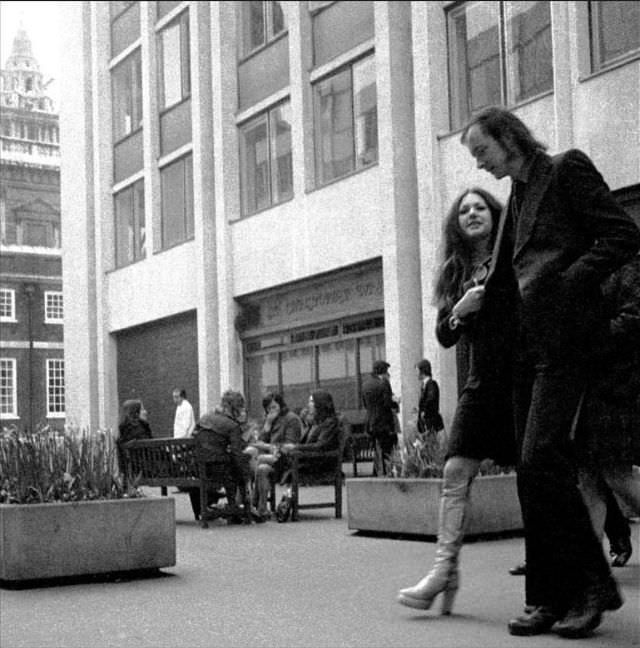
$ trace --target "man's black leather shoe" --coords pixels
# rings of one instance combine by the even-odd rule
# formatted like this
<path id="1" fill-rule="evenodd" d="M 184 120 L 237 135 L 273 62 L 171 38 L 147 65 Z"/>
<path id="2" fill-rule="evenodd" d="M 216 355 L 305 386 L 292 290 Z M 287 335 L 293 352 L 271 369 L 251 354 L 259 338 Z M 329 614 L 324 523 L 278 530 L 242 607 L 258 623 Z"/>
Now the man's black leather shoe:
<path id="1" fill-rule="evenodd" d="M 509 569 L 509 573 L 512 575 L 516 576 L 525 575 L 526 573 L 526 562 L 522 562 L 524 563 L 520 563 Z"/>
<path id="2" fill-rule="evenodd" d="M 545 606 L 538 606 L 530 614 L 512 619 L 508 624 L 508 630 L 511 635 L 522 636 L 531 636 L 549 632 L 554 624 L 562 618 L 549 607 Z"/>
<path id="3" fill-rule="evenodd" d="M 633 552 L 630 537 L 619 538 L 616 542 L 611 542 L 610 554 L 613 558 L 611 565 L 617 567 L 623 567 L 629 560 Z"/>
<path id="4" fill-rule="evenodd" d="M 571 607 L 564 618 L 553 625 L 552 631 L 566 638 L 580 638 L 588 636 L 593 630 L 599 626 L 602 620 L 602 613 L 607 610 L 616 610 L 622 606 L 623 600 L 614 581 L 612 579 L 607 585 L 589 588 L 583 595 L 580 600 Z"/>

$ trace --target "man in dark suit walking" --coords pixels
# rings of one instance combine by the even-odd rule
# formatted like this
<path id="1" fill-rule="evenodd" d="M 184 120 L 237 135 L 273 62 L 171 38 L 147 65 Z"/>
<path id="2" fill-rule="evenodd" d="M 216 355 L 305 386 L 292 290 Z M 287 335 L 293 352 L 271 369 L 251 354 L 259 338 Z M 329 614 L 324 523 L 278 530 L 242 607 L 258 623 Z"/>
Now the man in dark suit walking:
<path id="1" fill-rule="evenodd" d="M 389 458 L 392 450 L 397 442 L 397 436 L 395 432 L 395 412 L 398 406 L 394 401 L 390 384 L 389 363 L 379 360 L 373 363 L 372 373 L 365 381 L 362 388 L 362 394 L 364 405 L 367 411 L 366 431 L 372 438 L 375 444 L 374 475 L 386 474 L 386 462 Z"/>
<path id="2" fill-rule="evenodd" d="M 640 233 L 634 223 L 615 201 L 606 183 L 589 158 L 577 149 L 550 157 L 521 120 L 503 108 L 487 108 L 472 119 L 463 132 L 462 139 L 479 166 L 498 178 L 511 177 L 512 192 L 501 219 L 493 255 L 492 274 L 508 273 L 517 282 L 518 291 L 514 405 L 517 440 L 519 449 L 518 486 L 525 528 L 526 576 L 526 599 L 534 611 L 509 622 L 509 633 L 516 635 L 533 635 L 551 631 L 565 637 L 584 637 L 600 624 L 603 611 L 619 608 L 623 603 L 579 491 L 571 443 L 571 429 L 585 386 L 590 358 L 606 330 L 599 284 L 634 255 L 640 246 Z"/>
<path id="3" fill-rule="evenodd" d="M 443 423 L 439 408 L 439 387 L 437 382 L 433 379 L 431 364 L 428 359 L 423 359 L 415 365 L 417 374 L 421 384 L 420 396 L 418 407 L 418 414 L 417 427 L 420 434 L 428 432 L 433 433 L 438 432 L 443 429 Z"/>

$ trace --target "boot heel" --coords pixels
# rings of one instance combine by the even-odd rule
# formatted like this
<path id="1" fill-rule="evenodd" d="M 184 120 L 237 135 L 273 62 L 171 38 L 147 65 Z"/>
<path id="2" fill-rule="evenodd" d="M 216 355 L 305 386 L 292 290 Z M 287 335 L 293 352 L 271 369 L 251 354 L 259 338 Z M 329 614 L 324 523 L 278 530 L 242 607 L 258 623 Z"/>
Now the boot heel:
<path id="1" fill-rule="evenodd" d="M 450 615 L 453 608 L 454 601 L 458 590 L 457 586 L 455 588 L 445 589 L 442 594 L 441 607 L 441 615 Z"/>

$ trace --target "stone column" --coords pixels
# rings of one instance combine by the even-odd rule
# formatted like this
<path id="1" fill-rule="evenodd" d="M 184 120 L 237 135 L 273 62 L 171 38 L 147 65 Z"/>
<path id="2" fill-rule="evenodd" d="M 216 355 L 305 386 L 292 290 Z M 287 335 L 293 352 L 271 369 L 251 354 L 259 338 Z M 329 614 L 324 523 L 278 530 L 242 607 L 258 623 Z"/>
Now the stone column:
<path id="1" fill-rule="evenodd" d="M 401 398 L 402 422 L 406 424 L 418 402 L 419 388 L 414 366 L 422 354 L 422 306 L 415 148 L 413 74 L 411 43 L 411 7 L 410 3 L 375 3 L 375 54 L 376 60 L 380 179 L 380 194 L 388 197 L 389 210 L 384 219 L 382 242 L 385 320 L 386 358 L 391 365 L 391 379 L 394 393 Z"/>

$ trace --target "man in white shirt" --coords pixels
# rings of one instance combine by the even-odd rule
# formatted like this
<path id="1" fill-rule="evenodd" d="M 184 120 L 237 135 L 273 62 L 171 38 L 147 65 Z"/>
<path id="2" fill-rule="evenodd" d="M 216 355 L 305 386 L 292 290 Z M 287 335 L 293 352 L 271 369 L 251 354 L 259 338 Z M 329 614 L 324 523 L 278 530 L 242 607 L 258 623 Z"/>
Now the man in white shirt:
<path id="1" fill-rule="evenodd" d="M 190 437 L 195 427 L 195 421 L 193 409 L 191 405 L 187 399 L 185 390 L 177 388 L 173 390 L 173 399 L 177 406 L 176 409 L 174 423 L 174 430 L 173 434 L 174 438 Z"/>

